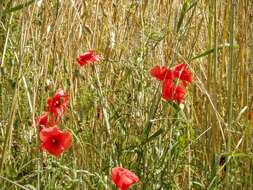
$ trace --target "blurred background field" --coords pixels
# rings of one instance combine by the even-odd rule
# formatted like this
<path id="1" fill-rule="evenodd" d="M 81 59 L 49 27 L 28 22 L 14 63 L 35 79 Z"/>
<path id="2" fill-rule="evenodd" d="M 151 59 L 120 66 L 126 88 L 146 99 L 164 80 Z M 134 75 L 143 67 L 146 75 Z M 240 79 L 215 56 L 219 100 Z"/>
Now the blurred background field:
<path id="1" fill-rule="evenodd" d="M 252 73 L 253 67 L 253 0 L 51 0 L 0 0 L 0 185 L 0 189 L 53 189 L 84 189 L 91 190 L 116 189 L 111 181 L 111 168 L 120 165 L 134 171 L 141 181 L 130 189 L 156 190 L 179 189 L 253 189 L 253 155 L 252 151 L 253 113 Z M 71 149 L 58 158 L 39 151 L 36 127 L 34 125 L 35 117 L 41 114 L 48 98 L 60 87 L 70 94 L 70 104 L 61 124 L 66 129 L 72 132 L 74 141 Z M 193 74 L 194 81 L 189 87 L 184 105 L 161 100 L 159 83 L 150 76 L 149 70 L 156 65 L 165 65 L 170 67 L 183 62 L 187 63 Z M 76 62 L 76 58 L 79 54 L 91 49 L 96 50 L 104 59 L 92 67 L 80 67 Z"/>

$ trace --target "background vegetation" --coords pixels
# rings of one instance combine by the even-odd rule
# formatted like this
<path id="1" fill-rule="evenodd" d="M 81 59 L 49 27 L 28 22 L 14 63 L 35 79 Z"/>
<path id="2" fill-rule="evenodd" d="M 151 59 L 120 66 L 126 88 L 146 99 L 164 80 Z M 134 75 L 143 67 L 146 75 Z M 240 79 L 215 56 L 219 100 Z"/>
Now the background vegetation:
<path id="1" fill-rule="evenodd" d="M 0 189 L 115 189 L 111 182 L 110 172 L 112 167 L 120 165 L 135 172 L 141 182 L 131 189 L 253 189 L 252 123 L 246 116 L 252 109 L 253 19 L 253 2 L 249 0 L 85 0 L 0 0 L 0 178 Z M 70 94 L 70 105 L 61 125 L 73 133 L 74 141 L 71 150 L 56 158 L 39 151 L 34 118 L 43 111 L 46 100 L 59 88 L 65 89 Z M 181 105 L 161 100 L 159 83 L 149 75 L 149 69 L 158 64 L 172 66 L 181 62 L 187 63 L 194 74 L 194 81 L 188 90 L 185 103 Z M 77 55 L 90 49 L 95 49 L 104 57 L 104 61 L 92 67 L 81 67 L 75 63 Z"/>

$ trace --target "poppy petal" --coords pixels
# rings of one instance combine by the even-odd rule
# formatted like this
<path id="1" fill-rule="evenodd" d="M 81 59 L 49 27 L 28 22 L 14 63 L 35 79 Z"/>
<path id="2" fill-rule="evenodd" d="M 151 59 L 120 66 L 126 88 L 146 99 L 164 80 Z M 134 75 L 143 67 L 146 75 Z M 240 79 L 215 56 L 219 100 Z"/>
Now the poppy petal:
<path id="1" fill-rule="evenodd" d="M 68 150 L 71 146 L 72 142 L 72 137 L 70 133 L 68 132 L 63 132 L 61 135 L 61 144 L 64 149 L 64 150 Z"/>
<path id="2" fill-rule="evenodd" d="M 178 101 L 176 102 L 182 103 L 184 101 L 184 97 L 186 92 L 183 86 L 178 85 L 178 86 L 175 87 L 174 92 L 174 97 L 173 97 L 175 101 Z"/>
<path id="3" fill-rule="evenodd" d="M 173 84 L 172 80 L 164 80 L 162 84 L 162 97 L 166 100 L 172 100 L 173 98 Z"/>
<path id="4" fill-rule="evenodd" d="M 48 114 L 47 112 L 42 112 L 42 114 L 38 117 L 36 119 L 36 126 L 40 125 L 40 127 L 46 127 L 47 126 Z"/>
<path id="5" fill-rule="evenodd" d="M 174 71 L 174 76 L 184 81 L 186 81 L 190 83 L 192 83 L 192 74 L 187 68 L 187 64 L 183 63 L 181 64 L 179 64 L 175 66 Z"/>
<path id="6" fill-rule="evenodd" d="M 162 81 L 163 80 L 164 80 L 166 73 L 167 69 L 166 71 L 166 67 L 162 66 L 163 67 L 159 66 L 154 66 L 156 67 L 153 67 L 150 71 L 151 76 L 157 79 L 158 80 Z"/>
<path id="7" fill-rule="evenodd" d="M 40 131 L 39 136 L 40 134 L 40 139 L 42 142 L 46 142 L 47 140 L 51 138 L 51 136 L 54 136 L 59 134 L 59 129 L 56 127 L 47 127 L 49 128 L 44 128 Z"/>
<path id="8" fill-rule="evenodd" d="M 63 151 L 62 147 L 59 145 L 55 145 L 51 143 L 53 142 L 47 141 L 41 145 L 42 150 L 46 150 L 47 151 L 51 154 L 58 157 Z"/>

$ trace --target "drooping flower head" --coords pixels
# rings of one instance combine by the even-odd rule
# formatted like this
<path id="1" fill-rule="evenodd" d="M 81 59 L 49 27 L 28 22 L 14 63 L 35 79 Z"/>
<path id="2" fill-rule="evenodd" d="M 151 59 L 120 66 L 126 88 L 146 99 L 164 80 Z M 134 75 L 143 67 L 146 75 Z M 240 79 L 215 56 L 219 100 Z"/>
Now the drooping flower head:
<path id="1" fill-rule="evenodd" d="M 77 63 L 81 66 L 83 66 L 94 62 L 99 61 L 103 58 L 102 57 L 98 55 L 97 54 L 94 50 L 91 50 L 86 52 L 82 54 L 80 54 L 77 58 Z"/>
<path id="2" fill-rule="evenodd" d="M 58 127 L 49 127 L 47 128 L 42 128 L 42 129 L 39 134 L 40 136 L 41 144 L 40 146 L 42 150 L 46 151 L 51 154 L 55 156 L 60 156 L 60 154 L 64 151 L 68 150 L 71 146 L 72 142 L 72 137 L 70 133 L 61 131 Z"/>
<path id="3" fill-rule="evenodd" d="M 114 183 L 119 189 L 120 190 L 128 190 L 129 187 L 134 184 L 138 182 L 139 180 L 137 176 L 132 172 L 122 167 L 116 167 L 112 169 L 112 180 Z"/>
<path id="4" fill-rule="evenodd" d="M 64 91 L 60 89 L 51 97 L 53 98 L 49 98 L 47 102 L 47 111 L 52 114 L 53 114 L 57 117 L 63 114 L 64 113 L 69 102 L 69 97 Z"/>

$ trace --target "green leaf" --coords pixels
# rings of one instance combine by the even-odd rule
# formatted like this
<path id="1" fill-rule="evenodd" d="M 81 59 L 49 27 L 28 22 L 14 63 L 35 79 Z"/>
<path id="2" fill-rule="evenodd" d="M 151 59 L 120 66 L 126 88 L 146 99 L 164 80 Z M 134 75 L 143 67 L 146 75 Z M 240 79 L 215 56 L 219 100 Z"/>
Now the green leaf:
<path id="1" fill-rule="evenodd" d="M 180 12 L 180 15 L 179 20 L 177 24 L 177 30 L 176 28 L 177 33 L 178 33 L 180 29 L 183 22 L 184 18 L 188 11 L 189 11 L 194 7 L 196 6 L 198 1 L 196 1 L 189 5 L 189 2 L 188 1 L 184 1 L 182 8 Z"/>
<path id="2" fill-rule="evenodd" d="M 158 108 L 159 103 L 161 99 L 161 94 L 159 94 L 160 90 L 159 92 L 159 86 L 156 90 L 156 91 L 153 97 L 152 102 L 148 115 L 147 123 L 146 123 L 143 133 L 143 140 L 141 141 L 146 141 L 147 137 L 148 138 L 152 125 L 152 124 L 151 120 L 153 119 Z"/>
<path id="3" fill-rule="evenodd" d="M 27 7 L 35 2 L 35 0 L 31 0 L 22 4 L 20 4 L 16 6 L 6 10 L 3 12 L 3 15 L 13 12 L 20 10 L 26 7 Z"/>
<path id="4" fill-rule="evenodd" d="M 191 57 L 191 61 L 192 61 L 199 58 L 206 56 L 214 52 L 216 48 L 212 48 L 212 49 L 207 50 L 202 53 L 201 53 L 197 55 L 192 58 Z M 222 44 L 217 47 L 217 49 L 218 51 L 222 49 L 222 48 L 226 48 L 230 47 L 230 44 L 228 43 L 224 44 Z M 239 45 L 238 44 L 234 44 L 233 47 L 234 48 L 239 48 Z"/>
<path id="5" fill-rule="evenodd" d="M 143 145 L 153 140 L 164 132 L 164 130 L 162 129 L 157 130 L 153 135 L 151 135 L 144 143 L 143 141 L 141 145 Z"/>
<path id="6" fill-rule="evenodd" d="M 176 31 L 178 32 L 183 22 L 183 20 L 187 11 L 188 2 L 186 0 L 183 5 L 182 9 L 180 13 L 180 17 L 177 25 L 177 30 Z"/>

